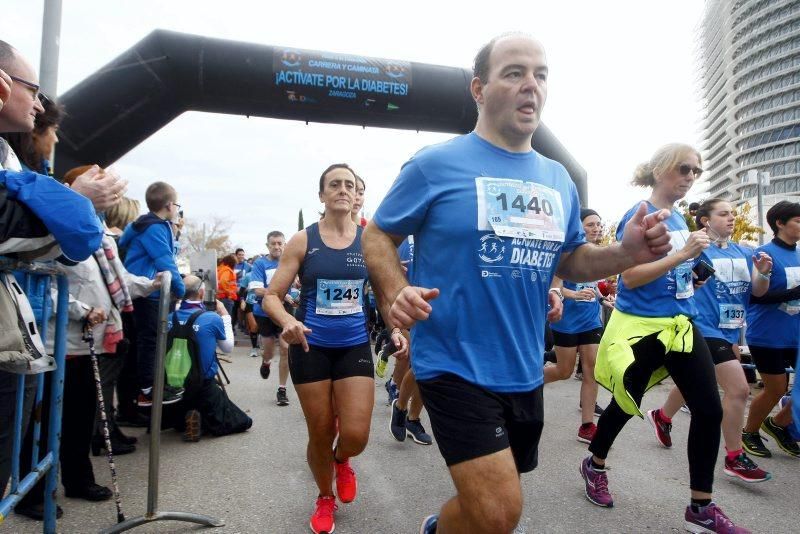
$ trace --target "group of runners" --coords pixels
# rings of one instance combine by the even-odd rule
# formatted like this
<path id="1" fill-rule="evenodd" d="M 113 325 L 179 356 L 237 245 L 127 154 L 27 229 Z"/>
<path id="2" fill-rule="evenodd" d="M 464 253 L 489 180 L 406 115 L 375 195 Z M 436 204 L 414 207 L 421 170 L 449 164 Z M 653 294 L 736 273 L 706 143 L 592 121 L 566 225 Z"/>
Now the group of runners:
<path id="1" fill-rule="evenodd" d="M 337 502 L 350 503 L 358 497 L 354 459 L 367 448 L 374 398 L 374 367 L 364 307 L 367 283 L 371 286 L 394 348 L 399 397 L 393 400 L 390 429 L 397 440 L 418 436 L 419 412 L 424 401 L 434 438 L 455 485 L 456 495 L 421 522 L 420 533 L 511 532 L 519 522 L 523 501 L 519 475 L 537 467 L 539 441 L 544 425 L 543 384 L 571 376 L 578 354 L 583 364 L 578 439 L 589 444 L 590 456 L 576 460 L 588 499 L 596 505 L 612 507 L 605 462 L 616 437 L 633 414 L 648 419 L 660 444 L 671 447 L 671 418 L 684 402 L 692 414 L 688 440 L 690 493 L 683 524 L 691 532 L 750 532 L 734 524 L 711 499 L 721 432 L 725 441 L 724 473 L 752 483 L 770 479 L 749 457 L 770 455 L 759 434 L 761 428 L 788 454 L 800 456 L 789 431 L 791 403 L 767 417 L 787 388 L 785 368 L 794 363 L 798 348 L 800 204 L 781 201 L 766 216 L 776 239 L 754 252 L 732 243 L 733 206 L 721 199 L 704 201 L 696 215 L 698 230 L 690 233 L 684 216 L 673 208 L 702 173 L 700 153 L 687 144 L 667 144 L 635 171 L 634 184 L 651 189 L 650 197 L 632 207 L 619 224 L 615 243 L 600 247 L 601 216 L 580 206 L 577 191 L 564 167 L 530 149 L 546 98 L 548 69 L 543 45 L 528 36 L 511 34 L 492 39 L 476 56 L 470 89 L 479 111 L 474 132 L 418 151 L 403 167 L 366 229 L 357 215 L 363 200 L 364 182 L 347 164 L 331 164 L 319 178 L 319 201 L 325 205 L 322 218 L 284 243 L 282 235 L 269 234 L 269 256 L 256 261 L 250 283 L 259 300 L 253 305 L 265 343 L 261 373 L 268 377 L 276 335 L 308 427 L 307 460 L 318 489 L 310 524 L 313 533 L 334 532 Z M 748 386 L 737 356 L 740 329 L 746 323 L 750 351 L 765 384 L 743 425 Z M 676 387 L 662 408 L 641 413 L 643 393 L 670 374 Z M 543 359 L 547 319 L 554 330 L 557 364 L 546 368 Z M 619 275 L 617 299 L 600 297 L 595 281 Z M 605 410 L 596 405 L 598 383 L 613 393 Z M 287 403 L 286 373 L 280 370 L 278 404 Z M 605 329 L 600 319 L 601 305 L 615 308 Z M 299 286 L 299 298 L 290 297 L 291 287 Z M 716 383 L 725 391 L 721 403 Z"/>

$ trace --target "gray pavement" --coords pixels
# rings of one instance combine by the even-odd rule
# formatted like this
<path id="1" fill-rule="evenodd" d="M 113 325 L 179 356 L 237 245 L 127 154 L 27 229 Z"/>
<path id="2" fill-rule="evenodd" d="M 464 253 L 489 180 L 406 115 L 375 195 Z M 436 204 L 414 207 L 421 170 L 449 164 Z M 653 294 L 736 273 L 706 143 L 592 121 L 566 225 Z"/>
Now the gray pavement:
<path id="1" fill-rule="evenodd" d="M 305 459 L 306 433 L 301 409 L 290 386 L 290 407 L 276 407 L 277 367 L 266 383 L 258 375 L 259 359 L 249 357 L 247 347 L 237 347 L 225 368 L 233 383 L 227 388 L 232 398 L 255 419 L 252 430 L 244 434 L 218 438 L 203 438 L 199 443 L 185 444 L 174 431 L 162 432 L 159 510 L 196 512 L 224 518 L 226 527 L 205 530 L 190 524 L 171 522 L 149 523 L 134 532 L 306 533 L 316 493 Z M 577 381 L 570 379 L 545 388 L 546 418 L 538 470 L 522 476 L 525 504 L 519 530 L 529 533 L 683 532 L 683 510 L 689 498 L 688 467 L 685 450 L 689 416 L 679 412 L 674 421 L 672 451 L 658 447 L 645 420 L 633 419 L 622 432 L 609 457 L 610 488 L 616 500 L 614 509 L 599 508 L 586 501 L 577 465 L 588 452 L 575 438 L 579 422 Z M 454 491 L 437 448 L 418 445 L 409 440 L 400 444 L 389 435 L 386 396 L 381 382 L 377 382 L 371 441 L 364 454 L 352 461 L 359 480 L 359 498 L 352 504 L 338 506 L 336 533 L 416 533 L 423 517 L 434 512 Z M 756 532 L 793 533 L 800 531 L 800 462 L 772 447 L 775 457 L 758 462 L 773 473 L 774 480 L 750 486 L 725 477 L 718 459 L 715 499 L 735 522 Z M 140 439 L 139 451 L 116 459 L 124 510 L 127 518 L 143 514 L 146 506 L 147 439 L 143 429 L 124 429 Z M 116 522 L 114 502 L 90 503 L 58 494 L 65 513 L 58 525 L 59 533 L 93 533 Z M 41 533 L 41 524 L 13 514 L 0 529 L 1 532 Z M 657 407 L 669 391 L 666 383 L 651 390 L 644 400 L 646 408 Z M 110 484 L 110 475 L 104 455 L 93 460 L 98 483 Z M 601 390 L 600 405 L 608 403 L 609 393 Z"/>

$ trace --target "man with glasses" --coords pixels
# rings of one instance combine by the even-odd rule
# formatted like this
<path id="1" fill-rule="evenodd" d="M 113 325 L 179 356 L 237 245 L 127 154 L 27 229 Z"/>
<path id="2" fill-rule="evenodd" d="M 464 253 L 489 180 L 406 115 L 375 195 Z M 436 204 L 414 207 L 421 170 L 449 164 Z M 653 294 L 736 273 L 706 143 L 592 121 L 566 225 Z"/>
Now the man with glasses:
<path id="1" fill-rule="evenodd" d="M 144 196 L 150 212 L 140 217 L 126 227 L 119 241 L 120 248 L 126 248 L 125 267 L 131 274 L 153 278 L 160 272 L 168 271 L 172 273 L 171 290 L 175 298 L 180 298 L 184 295 L 185 287 L 177 267 L 175 256 L 175 244 L 172 223 L 177 221 L 180 215 L 181 206 L 177 201 L 177 193 L 173 187 L 163 182 L 156 182 L 149 185 Z M 140 391 L 137 401 L 138 407 L 152 407 L 152 389 L 154 374 L 156 340 L 158 320 L 158 304 L 161 291 L 156 291 L 148 296 L 133 300 L 134 318 L 137 331 L 137 372 Z M 169 404 L 181 401 L 183 390 L 165 385 L 163 404 Z"/>

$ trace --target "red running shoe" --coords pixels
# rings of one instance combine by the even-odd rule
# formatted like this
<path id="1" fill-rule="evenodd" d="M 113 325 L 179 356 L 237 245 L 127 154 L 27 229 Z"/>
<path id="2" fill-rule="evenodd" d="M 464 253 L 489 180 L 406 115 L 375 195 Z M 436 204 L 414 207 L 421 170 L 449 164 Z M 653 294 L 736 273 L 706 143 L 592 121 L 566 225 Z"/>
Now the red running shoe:
<path id="1" fill-rule="evenodd" d="M 730 461 L 726 456 L 724 463 L 724 473 L 729 476 L 736 477 L 748 483 L 753 483 L 766 481 L 771 479 L 771 474 L 758 467 L 743 451 L 739 456 Z"/>
<path id="2" fill-rule="evenodd" d="M 577 439 L 580 442 L 590 444 L 597 430 L 597 426 L 593 423 L 589 423 L 587 426 L 581 425 L 578 430 Z"/>
<path id="3" fill-rule="evenodd" d="M 336 477 L 336 489 L 339 500 L 343 503 L 349 503 L 355 500 L 357 493 L 357 480 L 354 471 L 350 465 L 349 458 L 342 462 L 334 461 Z"/>
<path id="4" fill-rule="evenodd" d="M 672 448 L 671 433 L 672 424 L 664 422 L 661 416 L 661 410 L 658 409 L 647 411 L 645 417 L 653 429 L 656 438 L 660 445 L 666 448 Z"/>
<path id="5" fill-rule="evenodd" d="M 338 508 L 335 502 L 335 496 L 321 496 L 317 498 L 315 510 L 310 521 L 310 529 L 316 534 L 329 534 L 333 533 L 335 529 L 334 514 Z"/>

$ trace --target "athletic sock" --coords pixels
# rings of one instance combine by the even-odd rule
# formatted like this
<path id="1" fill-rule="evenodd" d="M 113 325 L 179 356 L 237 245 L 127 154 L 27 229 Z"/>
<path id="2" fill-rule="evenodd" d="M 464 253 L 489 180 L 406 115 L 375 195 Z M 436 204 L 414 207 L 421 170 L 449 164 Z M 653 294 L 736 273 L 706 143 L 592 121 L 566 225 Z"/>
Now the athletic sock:
<path id="1" fill-rule="evenodd" d="M 280 389 L 286 389 L 286 386 L 283 384 L 282 384 L 277 387 Z"/>
<path id="2" fill-rule="evenodd" d="M 726 449 L 726 456 L 729 461 L 733 460 L 743 453 L 743 450 L 740 448 L 736 450 L 732 451 Z"/>
<path id="3" fill-rule="evenodd" d="M 698 513 L 703 511 L 705 507 L 711 504 L 711 499 L 699 499 L 691 498 L 691 507 L 693 512 Z"/>
<path id="4" fill-rule="evenodd" d="M 670 418 L 665 415 L 664 414 L 662 409 L 659 409 L 658 412 L 659 419 L 663 422 L 669 424 L 673 423 L 672 422 L 671 418 Z"/>
<path id="5" fill-rule="evenodd" d="M 605 465 L 600 465 L 596 463 L 592 458 L 590 461 L 590 463 L 592 468 L 596 470 L 605 470 Z"/>

